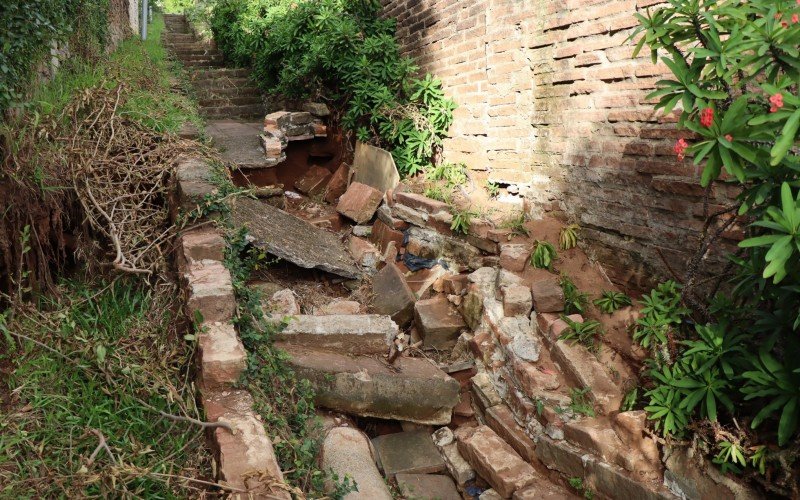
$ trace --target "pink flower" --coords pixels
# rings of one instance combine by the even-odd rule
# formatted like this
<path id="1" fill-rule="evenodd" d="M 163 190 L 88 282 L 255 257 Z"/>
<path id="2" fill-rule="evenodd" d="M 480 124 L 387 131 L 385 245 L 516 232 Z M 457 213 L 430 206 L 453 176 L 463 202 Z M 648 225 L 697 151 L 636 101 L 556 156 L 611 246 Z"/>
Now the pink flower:
<path id="1" fill-rule="evenodd" d="M 677 156 L 679 161 L 682 161 L 685 157 L 685 151 L 689 145 L 683 138 L 679 138 L 674 147 L 674 151 Z"/>
<path id="2" fill-rule="evenodd" d="M 727 141 L 732 142 L 733 142 L 733 136 L 731 134 L 727 134 L 724 136 Z"/>
<path id="3" fill-rule="evenodd" d="M 800 23 L 800 15 L 799 15 L 796 13 L 792 15 L 791 20 L 792 24 L 797 24 L 799 21 Z M 798 3 L 800 3 L 800 0 L 798 0 Z"/>
<path id="4" fill-rule="evenodd" d="M 701 125 L 709 129 L 713 123 L 714 117 L 714 110 L 711 108 L 704 108 L 700 113 L 700 121 Z"/>
<path id="5" fill-rule="evenodd" d="M 773 113 L 777 112 L 784 105 L 783 101 L 783 97 L 781 93 L 777 93 L 769 97 L 769 101 L 771 105 L 770 112 Z"/>

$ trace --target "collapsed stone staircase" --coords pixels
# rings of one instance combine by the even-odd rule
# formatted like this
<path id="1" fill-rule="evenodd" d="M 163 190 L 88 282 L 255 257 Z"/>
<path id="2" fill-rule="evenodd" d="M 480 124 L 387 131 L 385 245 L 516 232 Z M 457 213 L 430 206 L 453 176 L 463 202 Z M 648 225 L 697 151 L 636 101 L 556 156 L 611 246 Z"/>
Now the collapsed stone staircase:
<path id="1" fill-rule="evenodd" d="M 198 99 L 201 115 L 208 119 L 228 118 L 233 119 L 263 118 L 266 108 L 262 94 L 249 77 L 250 71 L 245 68 L 229 68 L 225 66 L 223 55 L 213 43 L 198 39 L 184 15 L 164 15 L 166 31 L 162 34 L 162 40 L 169 53 L 185 67 Z"/>

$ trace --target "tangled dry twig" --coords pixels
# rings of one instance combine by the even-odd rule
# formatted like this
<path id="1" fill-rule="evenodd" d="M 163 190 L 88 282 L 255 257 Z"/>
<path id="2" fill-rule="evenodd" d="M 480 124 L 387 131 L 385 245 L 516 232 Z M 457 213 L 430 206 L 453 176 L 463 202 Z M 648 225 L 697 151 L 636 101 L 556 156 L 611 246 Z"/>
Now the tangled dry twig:
<path id="1" fill-rule="evenodd" d="M 72 184 L 91 227 L 109 240 L 113 248 L 113 268 L 123 272 L 149 275 L 161 271 L 164 264 L 165 245 L 176 230 L 169 220 L 167 205 L 168 184 L 175 158 L 183 152 L 198 147 L 195 143 L 157 134 L 126 118 L 119 112 L 126 97 L 125 84 L 119 84 L 113 90 L 101 85 L 85 90 L 65 111 L 71 122 L 67 137 L 60 139 L 64 142 L 63 161 L 70 166 Z"/>

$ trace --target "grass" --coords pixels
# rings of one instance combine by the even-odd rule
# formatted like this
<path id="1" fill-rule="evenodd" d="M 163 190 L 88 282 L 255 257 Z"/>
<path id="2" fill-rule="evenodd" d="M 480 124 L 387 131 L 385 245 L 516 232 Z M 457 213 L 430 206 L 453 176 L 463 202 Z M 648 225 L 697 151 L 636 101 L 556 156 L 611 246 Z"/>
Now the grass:
<path id="1" fill-rule="evenodd" d="M 174 84 L 183 85 L 182 76 L 176 63 L 168 59 L 166 50 L 159 40 L 164 27 L 163 16 L 156 14 L 149 28 L 148 39 L 144 42 L 134 37 L 123 41 L 116 50 L 99 61 L 67 61 L 62 69 L 51 82 L 41 86 L 36 90 L 26 107 L 26 111 L 34 122 L 58 116 L 73 96 L 85 89 L 100 85 L 113 89 L 119 81 L 129 86 L 129 97 L 121 110 L 122 114 L 158 132 L 176 132 L 186 120 L 202 126 L 195 104 L 186 92 L 178 93 L 171 91 Z"/>
<path id="2" fill-rule="evenodd" d="M 59 288 L 59 299 L 42 299 L 37 306 L 18 306 L 7 326 L 1 362 L 15 368 L 5 383 L 11 396 L 0 411 L 0 497 L 38 498 L 130 495 L 151 498 L 177 498 L 197 491 L 179 477 L 201 478 L 210 475 L 201 429 L 190 424 L 166 420 L 140 402 L 168 413 L 199 417 L 189 376 L 194 346 L 181 338 L 174 311 L 176 293 L 155 294 L 146 283 L 120 279 L 114 282 L 65 281 Z M 100 433 L 106 438 L 111 453 L 101 450 L 91 462 L 90 458 L 99 444 Z M 41 347 L 20 334 L 46 345 Z"/>

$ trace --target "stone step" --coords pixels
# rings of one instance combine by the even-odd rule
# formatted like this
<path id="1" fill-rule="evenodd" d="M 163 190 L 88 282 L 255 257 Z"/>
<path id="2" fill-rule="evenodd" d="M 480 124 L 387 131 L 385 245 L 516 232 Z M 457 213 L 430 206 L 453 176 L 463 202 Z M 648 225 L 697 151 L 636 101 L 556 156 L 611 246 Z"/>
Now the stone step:
<path id="1" fill-rule="evenodd" d="M 218 68 L 210 70 L 197 70 L 192 76 L 193 81 L 214 80 L 222 78 L 235 78 L 246 77 L 250 75 L 250 70 L 246 68 Z"/>
<path id="2" fill-rule="evenodd" d="M 236 96 L 216 98 L 211 98 L 199 99 L 199 106 L 202 108 L 213 108 L 233 106 L 263 105 L 263 101 L 260 95 L 252 95 L 248 96 Z"/>
<path id="3" fill-rule="evenodd" d="M 224 63 L 221 61 L 212 61 L 206 60 L 204 61 L 181 61 L 184 67 L 191 68 L 217 68 L 224 67 Z"/>
<path id="4" fill-rule="evenodd" d="M 200 112 L 203 117 L 209 119 L 242 118 L 263 118 L 266 112 L 266 109 L 264 105 L 243 105 L 241 106 L 229 106 L 202 108 Z"/>
<path id="5" fill-rule="evenodd" d="M 243 77 L 237 77 L 235 78 L 205 79 L 199 81 L 195 80 L 191 81 L 199 96 L 224 95 L 258 93 L 258 89 L 252 83 L 249 78 Z"/>
<path id="6" fill-rule="evenodd" d="M 252 86 L 229 86 L 220 88 L 208 87 L 196 87 L 196 93 L 199 99 L 210 99 L 226 97 L 238 97 L 261 96 L 261 91 L 258 87 Z"/>
<path id="7" fill-rule="evenodd" d="M 179 60 L 185 64 L 208 63 L 223 63 L 223 58 L 221 54 L 192 54 L 180 55 Z"/>
<path id="8" fill-rule="evenodd" d="M 428 361 L 420 358 L 399 357 L 391 367 L 375 357 L 354 357 L 329 351 L 287 345 L 286 351 L 298 378 L 309 380 L 315 389 L 315 401 L 318 406 L 333 409 L 351 414 L 412 422 L 427 425 L 445 425 L 450 423 L 453 408 L 459 401 L 460 384 Z"/>
<path id="9" fill-rule="evenodd" d="M 199 47 L 183 48 L 172 48 L 168 51 L 181 58 L 187 57 L 198 56 L 223 57 L 222 52 L 215 48 L 208 46 L 197 46 Z"/>
<path id="10" fill-rule="evenodd" d="M 356 315 L 342 315 L 338 314 L 324 316 L 302 315 L 294 316 L 276 338 L 280 345 L 294 345 L 335 350 L 340 353 L 359 354 L 383 354 L 387 353 L 392 342 L 399 332 L 397 324 L 388 316 L 372 314 Z"/>

